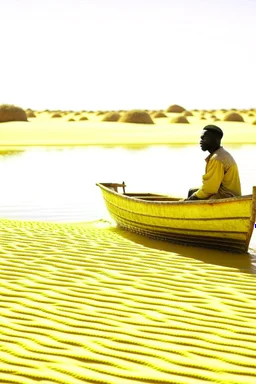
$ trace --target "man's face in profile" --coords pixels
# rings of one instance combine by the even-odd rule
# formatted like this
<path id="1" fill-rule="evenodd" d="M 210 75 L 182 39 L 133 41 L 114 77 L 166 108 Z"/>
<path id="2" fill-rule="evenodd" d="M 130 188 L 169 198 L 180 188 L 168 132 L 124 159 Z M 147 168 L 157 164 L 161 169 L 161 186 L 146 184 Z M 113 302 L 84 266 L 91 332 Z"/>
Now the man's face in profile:
<path id="1" fill-rule="evenodd" d="M 203 151 L 205 151 L 212 147 L 213 141 L 213 136 L 211 132 L 206 130 L 203 130 L 201 135 L 200 138 L 200 146 Z"/>

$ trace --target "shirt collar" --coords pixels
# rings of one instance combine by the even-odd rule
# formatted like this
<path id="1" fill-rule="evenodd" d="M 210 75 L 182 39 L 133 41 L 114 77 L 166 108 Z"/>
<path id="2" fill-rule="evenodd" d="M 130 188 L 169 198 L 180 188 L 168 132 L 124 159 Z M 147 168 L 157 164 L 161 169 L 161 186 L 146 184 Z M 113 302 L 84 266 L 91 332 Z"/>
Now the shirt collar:
<path id="1" fill-rule="evenodd" d="M 207 156 L 205 159 L 206 162 L 208 163 L 211 157 L 221 149 L 224 147 L 220 146 L 220 148 L 215 151 Z"/>

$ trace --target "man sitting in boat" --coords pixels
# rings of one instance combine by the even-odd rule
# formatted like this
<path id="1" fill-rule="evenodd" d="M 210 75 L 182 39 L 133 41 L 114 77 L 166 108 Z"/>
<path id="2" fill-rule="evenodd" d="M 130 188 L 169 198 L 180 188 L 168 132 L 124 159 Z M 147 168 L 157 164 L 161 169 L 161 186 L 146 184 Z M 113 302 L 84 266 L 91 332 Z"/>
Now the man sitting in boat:
<path id="1" fill-rule="evenodd" d="M 209 151 L 210 155 L 206 159 L 206 171 L 202 178 L 203 182 L 201 188 L 193 188 L 189 190 L 188 197 L 185 201 L 190 200 L 213 199 L 229 198 L 236 196 L 241 196 L 241 186 L 237 164 L 231 155 L 220 145 L 223 135 L 223 131 L 218 127 L 214 125 L 206 125 L 204 128 L 200 138 L 200 146 L 203 151 Z"/>

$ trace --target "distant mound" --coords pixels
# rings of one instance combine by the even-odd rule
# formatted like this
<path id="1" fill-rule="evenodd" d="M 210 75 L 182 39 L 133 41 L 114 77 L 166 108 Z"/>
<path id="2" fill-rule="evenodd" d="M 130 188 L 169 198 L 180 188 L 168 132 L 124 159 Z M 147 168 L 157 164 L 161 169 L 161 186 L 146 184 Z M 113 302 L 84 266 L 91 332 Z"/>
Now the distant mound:
<path id="1" fill-rule="evenodd" d="M 238 113 L 234 112 L 231 112 L 224 115 L 226 116 L 223 117 L 223 121 L 242 122 L 244 122 L 244 120 L 242 116 Z"/>
<path id="2" fill-rule="evenodd" d="M 180 113 L 186 110 L 184 109 L 186 108 L 181 107 L 183 106 L 176 105 L 172 105 L 167 108 L 167 112 L 172 113 Z"/>
<path id="3" fill-rule="evenodd" d="M 20 121 L 27 121 L 27 117 L 26 113 L 22 108 L 12 105 L 7 104 L 4 104 L 0 105 L 0 122 Z"/>
<path id="4" fill-rule="evenodd" d="M 189 111 L 185 111 L 181 114 L 184 116 L 193 116 L 193 113 Z"/>
<path id="5" fill-rule="evenodd" d="M 170 122 L 170 123 L 174 123 L 177 124 L 175 123 L 189 124 L 189 122 L 185 116 L 177 116 L 173 118 Z"/>
<path id="6" fill-rule="evenodd" d="M 88 117 L 84 116 L 81 116 L 79 119 L 79 121 L 84 121 L 88 120 Z"/>
<path id="7" fill-rule="evenodd" d="M 76 119 L 70 118 L 66 121 L 71 122 L 77 121 L 75 120 Z"/>
<path id="8" fill-rule="evenodd" d="M 52 113 L 54 114 L 50 117 L 55 118 L 61 118 L 62 116 L 62 114 L 58 113 Z"/>
<path id="9" fill-rule="evenodd" d="M 103 117 L 102 121 L 108 122 L 107 121 L 111 122 L 115 122 L 119 120 L 121 116 L 119 113 L 115 112 L 108 112 L 110 113 L 105 113 L 107 114 Z"/>
<path id="10" fill-rule="evenodd" d="M 254 125 L 256 125 L 256 120 L 255 120 L 251 123 Z"/>
<path id="11" fill-rule="evenodd" d="M 26 114 L 28 118 L 35 118 L 36 117 L 35 113 L 31 110 L 27 110 L 29 111 L 26 111 Z"/>
<path id="12" fill-rule="evenodd" d="M 152 119 L 148 113 L 144 111 L 134 110 L 130 111 L 128 111 L 124 113 L 124 114 L 119 120 L 119 122 L 135 123 L 148 124 L 154 124 L 154 123 Z"/>
<path id="13" fill-rule="evenodd" d="M 153 113 L 153 118 L 165 118 L 168 116 L 164 113 L 159 111 L 157 111 Z"/>

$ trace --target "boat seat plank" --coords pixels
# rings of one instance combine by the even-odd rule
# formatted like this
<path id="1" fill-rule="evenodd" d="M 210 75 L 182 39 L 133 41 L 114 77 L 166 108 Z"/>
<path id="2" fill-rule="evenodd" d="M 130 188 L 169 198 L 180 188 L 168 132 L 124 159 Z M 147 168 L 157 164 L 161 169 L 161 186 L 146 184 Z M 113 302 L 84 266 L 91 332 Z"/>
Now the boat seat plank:
<path id="1" fill-rule="evenodd" d="M 124 194 L 125 196 L 136 197 L 150 196 L 152 197 L 157 196 L 168 197 L 165 195 L 150 193 L 126 193 Z"/>
<path id="2" fill-rule="evenodd" d="M 127 194 L 126 192 L 125 196 L 133 197 L 134 198 L 143 200 L 156 201 L 178 201 L 181 199 L 179 198 L 163 195 L 145 194 Z"/>
<path id="3" fill-rule="evenodd" d="M 179 201 L 180 199 L 181 198 L 176 198 L 160 196 L 140 196 L 136 197 L 138 196 L 132 196 L 135 198 L 143 200 L 154 201 Z"/>

